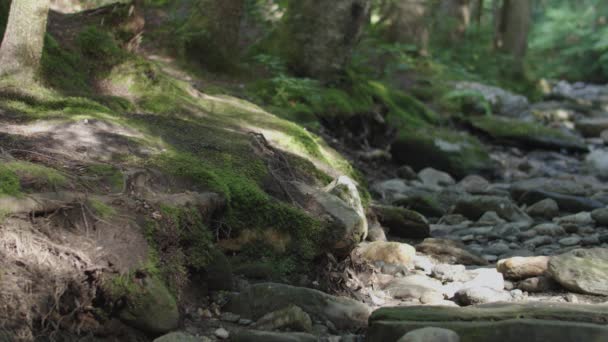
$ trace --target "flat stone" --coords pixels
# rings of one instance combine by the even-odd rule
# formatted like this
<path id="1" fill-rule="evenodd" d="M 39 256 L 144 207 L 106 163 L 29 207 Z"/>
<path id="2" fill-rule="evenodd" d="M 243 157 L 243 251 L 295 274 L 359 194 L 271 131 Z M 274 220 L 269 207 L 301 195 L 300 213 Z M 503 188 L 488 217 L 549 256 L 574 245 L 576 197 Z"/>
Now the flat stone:
<path id="1" fill-rule="evenodd" d="M 418 173 L 418 177 L 422 182 L 425 185 L 434 189 L 438 189 L 444 186 L 447 186 L 455 184 L 455 180 L 448 173 L 444 172 L 431 168 L 425 168 Z"/>
<path id="2" fill-rule="evenodd" d="M 548 270 L 550 275 L 559 283 L 567 289 L 578 293 L 608 296 L 608 248 L 595 248 L 593 249 L 579 249 L 560 255 L 552 257 L 550 261 Z"/>
<path id="3" fill-rule="evenodd" d="M 403 238 L 422 239 L 430 236 L 430 228 L 428 220 L 421 214 L 415 211 L 407 209 L 401 207 L 381 205 L 373 205 L 372 208 L 382 226 L 387 227 L 390 235 Z"/>
<path id="4" fill-rule="evenodd" d="M 307 332 L 312 332 L 312 322 L 310 316 L 299 307 L 294 305 L 288 305 L 286 308 L 271 312 L 263 316 L 255 323 L 254 328 L 261 330 L 266 330 L 270 331 L 277 330 L 282 330 L 286 328 L 292 331 Z"/>
<path id="5" fill-rule="evenodd" d="M 505 278 L 512 280 L 517 280 L 544 275 L 548 269 L 548 265 L 550 258 L 545 256 L 537 256 L 535 257 L 516 257 L 500 260 L 497 264 L 497 270 L 504 275 Z"/>
<path id="6" fill-rule="evenodd" d="M 565 238 L 559 240 L 558 243 L 563 246 L 573 246 L 580 245 L 582 240 L 580 237 L 577 236 L 574 236 Z"/>
<path id="7" fill-rule="evenodd" d="M 534 277 L 526 279 L 518 283 L 518 289 L 528 292 L 533 293 L 548 292 L 557 289 L 559 286 L 554 280 L 548 277 L 542 276 Z"/>
<path id="8" fill-rule="evenodd" d="M 594 221 L 599 225 L 604 226 L 608 226 L 608 208 L 600 208 L 602 209 L 597 209 L 591 212 L 591 216 Z"/>
<path id="9" fill-rule="evenodd" d="M 470 196 L 460 199 L 456 204 L 456 205 L 452 213 L 461 214 L 472 220 L 478 220 L 485 213 L 489 211 L 493 211 L 499 216 L 504 219 L 511 222 L 524 221 L 531 221 L 530 217 L 512 202 L 507 198 L 496 196 L 484 196 L 478 195 L 476 196 Z"/>
<path id="10" fill-rule="evenodd" d="M 383 290 L 393 298 L 409 300 L 410 299 L 418 300 L 428 302 L 436 302 L 441 301 L 445 298 L 442 293 L 442 284 L 438 281 L 434 279 L 419 275 L 413 275 L 400 278 L 396 278 L 388 284 Z"/>
<path id="11" fill-rule="evenodd" d="M 231 342 L 317 342 L 318 338 L 314 335 L 306 333 L 294 332 L 275 332 L 255 330 L 245 329 L 240 329 L 231 336 Z"/>
<path id="12" fill-rule="evenodd" d="M 487 287 L 481 286 L 476 287 L 471 287 L 460 290 L 454 295 L 454 300 L 459 304 L 464 306 L 482 304 L 494 302 L 506 302 L 512 299 L 511 295 L 507 291 L 498 290 Z"/>
<path id="13" fill-rule="evenodd" d="M 543 223 L 532 228 L 538 235 L 555 236 L 561 236 L 566 234 L 566 232 L 563 227 L 557 224 L 553 223 Z"/>
<path id="14" fill-rule="evenodd" d="M 170 333 L 162 336 L 155 339 L 154 340 L 153 342 L 202 342 L 201 338 L 193 336 L 189 334 L 182 332 L 172 332 Z"/>
<path id="15" fill-rule="evenodd" d="M 559 215 L 559 207 L 557 202 L 554 199 L 549 198 L 542 200 L 531 205 L 526 211 L 531 217 L 550 219 Z"/>

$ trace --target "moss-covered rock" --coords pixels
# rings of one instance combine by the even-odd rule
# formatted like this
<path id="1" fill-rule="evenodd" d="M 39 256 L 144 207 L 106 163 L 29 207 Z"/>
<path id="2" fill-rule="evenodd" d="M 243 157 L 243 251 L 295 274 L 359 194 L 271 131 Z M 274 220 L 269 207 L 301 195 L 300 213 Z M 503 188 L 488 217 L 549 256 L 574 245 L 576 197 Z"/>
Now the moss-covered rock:
<path id="1" fill-rule="evenodd" d="M 560 130 L 544 126 L 542 124 L 494 116 L 484 116 L 473 118 L 468 120 L 469 124 L 476 129 L 481 131 L 496 140 L 529 148 L 540 148 L 560 150 L 563 149 L 572 151 L 583 152 L 588 150 L 583 140 L 575 135 L 566 133 Z"/>
<path id="2" fill-rule="evenodd" d="M 373 209 L 377 216 L 380 223 L 389 229 L 389 234 L 395 236 L 403 238 L 409 238 L 422 239 L 430 236 L 430 227 L 426 218 L 417 212 L 400 207 L 378 205 L 374 205 Z"/>
<path id="3" fill-rule="evenodd" d="M 397 139 L 391 146 L 391 153 L 394 160 L 399 163 L 408 165 L 417 170 L 429 167 L 444 171 L 455 177 L 463 177 L 469 174 L 489 171 L 493 167 L 487 150 L 476 138 L 464 133 L 457 133 L 444 129 L 403 129 Z"/>
<path id="4" fill-rule="evenodd" d="M 166 333 L 177 328 L 179 321 L 179 313 L 175 299 L 171 294 L 163 282 L 155 276 L 134 277 L 128 276 L 122 276 L 113 280 L 110 286 L 110 292 L 113 298 L 122 298 L 125 302 L 125 307 L 118 313 L 121 320 L 130 325 L 151 334 L 159 334 Z"/>

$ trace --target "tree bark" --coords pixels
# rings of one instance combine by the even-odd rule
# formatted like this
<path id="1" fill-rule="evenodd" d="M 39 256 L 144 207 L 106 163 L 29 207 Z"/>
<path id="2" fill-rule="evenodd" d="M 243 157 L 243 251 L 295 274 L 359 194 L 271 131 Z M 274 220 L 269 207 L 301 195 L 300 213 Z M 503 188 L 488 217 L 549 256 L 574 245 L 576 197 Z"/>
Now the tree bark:
<path id="1" fill-rule="evenodd" d="M 334 78 L 343 71 L 351 56 L 353 49 L 359 41 L 365 25 L 370 21 L 371 0 L 290 0 L 280 33 L 280 49 L 291 70 L 299 76 L 311 77 L 327 81 Z"/>
<path id="2" fill-rule="evenodd" d="M 22 81 L 31 81 L 37 72 L 40 64 L 46 29 L 50 0 L 14 0 L 11 4 L 7 26 L 0 50 L 0 76 L 10 76 Z"/>
<path id="3" fill-rule="evenodd" d="M 448 38 L 449 42 L 455 43 L 461 41 L 464 36 L 466 31 L 470 24 L 471 18 L 471 7 L 470 0 L 441 0 L 439 7 L 436 27 L 438 28 L 439 34 L 443 37 Z"/>
<path id="4" fill-rule="evenodd" d="M 513 56 L 517 64 L 521 65 L 526 54 L 528 43 L 528 35 L 531 28 L 532 6 L 532 0 L 502 0 L 502 6 L 498 5 L 495 12 L 496 18 L 495 47 L 499 50 L 507 53 Z"/>
<path id="5" fill-rule="evenodd" d="M 430 35 L 430 18 L 431 6 L 429 0 L 412 0 L 408 1 L 391 1 L 382 8 L 383 25 L 386 26 L 385 35 L 387 41 L 415 45 L 418 49 L 418 53 L 423 56 L 428 54 L 428 46 Z"/>

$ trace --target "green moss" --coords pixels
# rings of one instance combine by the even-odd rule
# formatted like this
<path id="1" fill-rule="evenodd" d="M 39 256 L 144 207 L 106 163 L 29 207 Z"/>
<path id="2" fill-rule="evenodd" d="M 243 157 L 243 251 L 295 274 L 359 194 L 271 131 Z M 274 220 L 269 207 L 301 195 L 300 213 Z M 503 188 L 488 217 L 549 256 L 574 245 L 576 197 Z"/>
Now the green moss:
<path id="1" fill-rule="evenodd" d="M 105 219 L 109 218 L 115 215 L 117 211 L 113 208 L 98 200 L 94 199 L 91 199 L 88 201 L 90 206 L 94 211 L 100 218 Z"/>
<path id="2" fill-rule="evenodd" d="M 34 188 L 45 188 L 49 187 L 55 189 L 64 185 L 67 183 L 67 179 L 63 174 L 56 170 L 37 164 L 21 161 L 12 161 L 4 164 L 2 166 L 6 171 L 17 176 L 20 181 L 24 181 Z"/>
<path id="3" fill-rule="evenodd" d="M 560 130 L 547 127 L 541 124 L 492 116 L 471 119 L 470 123 L 475 127 L 482 130 L 497 139 L 542 139 L 540 138 L 559 140 L 576 144 L 579 143 L 579 139 L 575 136 L 561 132 Z"/>
<path id="4" fill-rule="evenodd" d="M 87 72 L 88 68 L 81 56 L 76 53 L 63 48 L 59 44 L 50 34 L 46 34 L 44 48 L 41 60 L 41 74 L 45 83 L 54 88 L 76 93 L 80 93 L 90 91 Z"/>
<path id="5" fill-rule="evenodd" d="M 79 34 L 76 40 L 76 42 L 83 56 L 93 61 L 100 67 L 109 67 L 117 64 L 122 61 L 126 57 L 125 53 L 121 50 L 113 36 L 108 32 L 102 30 L 95 26 L 90 26 L 83 29 Z"/>
<path id="6" fill-rule="evenodd" d="M 113 165 L 107 164 L 96 164 L 87 166 L 87 173 L 96 178 L 96 183 L 100 183 L 105 185 L 109 187 L 112 192 L 118 192 L 123 190 L 124 184 L 124 177 L 122 173 L 118 168 Z"/>
<path id="7" fill-rule="evenodd" d="M 16 173 L 12 170 L 8 168 L 4 165 L 0 165 L 0 195 L 15 196 L 19 195 L 21 192 L 20 180 Z"/>

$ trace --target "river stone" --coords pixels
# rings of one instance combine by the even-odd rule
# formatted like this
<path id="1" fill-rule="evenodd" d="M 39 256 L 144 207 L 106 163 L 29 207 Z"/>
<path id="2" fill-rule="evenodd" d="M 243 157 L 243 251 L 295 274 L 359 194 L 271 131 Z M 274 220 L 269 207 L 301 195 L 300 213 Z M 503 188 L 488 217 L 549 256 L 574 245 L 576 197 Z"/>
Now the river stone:
<path id="1" fill-rule="evenodd" d="M 338 329 L 346 330 L 363 328 L 367 326 L 367 320 L 371 312 L 370 308 L 365 304 L 349 298 L 332 296 L 313 289 L 273 283 L 262 283 L 253 285 L 240 293 L 232 296 L 223 310 L 235 313 L 247 318 L 255 320 L 270 312 L 285 308 L 291 304 L 296 305 L 310 315 L 312 319 L 324 322 L 329 321 Z"/>
<path id="2" fill-rule="evenodd" d="M 558 236 L 562 236 L 566 234 L 566 232 L 563 227 L 557 224 L 553 223 L 543 223 L 532 228 L 533 231 L 538 235 L 545 235 L 554 237 Z"/>
<path id="3" fill-rule="evenodd" d="M 430 255 L 444 263 L 471 265 L 486 265 L 489 263 L 480 255 L 470 250 L 461 242 L 453 240 L 432 238 L 428 238 L 416 246 L 416 250 L 422 253 Z"/>
<path id="4" fill-rule="evenodd" d="M 420 275 L 411 275 L 401 278 L 395 278 L 385 286 L 384 291 L 393 298 L 409 300 L 418 300 L 424 303 L 434 303 L 441 302 L 444 298 L 442 291 L 442 284 L 437 280 Z"/>
<path id="5" fill-rule="evenodd" d="M 550 258 L 546 256 L 537 256 L 535 257 L 516 257 L 500 260 L 498 261 L 497 266 L 498 272 L 502 273 L 506 279 L 517 280 L 538 276 L 545 274 L 548 268 L 548 265 Z"/>
<path id="6" fill-rule="evenodd" d="M 200 342 L 202 341 L 200 337 L 196 337 L 186 333 L 182 332 L 172 332 L 170 333 L 162 336 L 155 339 L 154 340 L 153 342 Z"/>
<path id="7" fill-rule="evenodd" d="M 425 168 L 418 173 L 418 177 L 424 185 L 433 189 L 439 189 L 444 186 L 454 185 L 455 181 L 449 174 L 432 168 Z"/>
<path id="8" fill-rule="evenodd" d="M 591 212 L 591 216 L 594 221 L 599 225 L 604 226 L 608 226 L 608 208 L 600 208 L 602 209 L 597 209 Z"/>
<path id="9" fill-rule="evenodd" d="M 547 292 L 555 290 L 558 288 L 558 284 L 552 279 L 548 277 L 544 276 L 535 277 L 529 278 L 523 280 L 517 284 L 518 289 L 528 292 L 533 293 Z"/>
<path id="10" fill-rule="evenodd" d="M 155 276 L 149 276 L 142 279 L 134 280 L 132 285 L 133 289 L 128 295 L 127 300 L 127 305 L 119 312 L 119 318 L 127 324 L 148 333 L 157 335 L 166 333 L 177 328 L 179 321 L 179 313 L 176 301 L 163 282 Z"/>
<path id="11" fill-rule="evenodd" d="M 368 225 L 365 213 L 359 193 L 356 182 L 347 176 L 342 175 L 338 177 L 325 187 L 324 191 L 338 197 L 344 201 L 348 206 L 356 211 L 364 225 L 365 226 L 361 229 L 366 233 L 361 240 L 364 240 L 367 234 Z"/>
<path id="12" fill-rule="evenodd" d="M 416 252 L 415 248 L 405 243 L 394 242 L 374 241 L 376 242 L 362 243 L 358 248 L 358 249 L 362 257 L 370 262 L 376 262 L 381 261 L 388 264 L 401 265 L 405 266 L 412 265 L 414 256 L 415 256 Z"/>
<path id="13" fill-rule="evenodd" d="M 462 289 L 455 293 L 454 300 L 460 305 L 466 306 L 473 305 L 489 303 L 494 302 L 506 302 L 511 300 L 512 298 L 509 293 L 502 290 L 498 290 L 483 286 L 478 286 L 476 287 L 471 287 Z"/>
<path id="14" fill-rule="evenodd" d="M 601 132 L 608 129 L 608 117 L 597 117 L 595 118 L 586 118 L 575 121 L 575 127 L 583 136 L 588 137 L 596 137 L 600 136 Z"/>
<path id="15" fill-rule="evenodd" d="M 397 342 L 460 342 L 460 338 L 457 333 L 451 330 L 439 328 L 432 327 L 423 328 L 414 330 L 409 332 L 399 339 Z"/>
<path id="16" fill-rule="evenodd" d="M 595 248 L 593 249 L 577 249 L 564 254 L 552 257 L 550 261 L 548 270 L 550 275 L 559 283 L 568 290 L 585 294 L 590 294 L 608 296 L 608 248 Z"/>
<path id="17" fill-rule="evenodd" d="M 559 214 L 559 207 L 557 202 L 550 198 L 548 198 L 535 203 L 529 207 L 526 211 L 530 216 L 538 218 L 551 219 Z"/>
<path id="18" fill-rule="evenodd" d="M 400 207 L 380 205 L 374 205 L 372 208 L 376 214 L 380 223 L 389 229 L 389 234 L 398 237 L 403 238 L 422 239 L 430 236 L 430 228 L 429 223 L 425 217 L 418 212 Z"/>
<path id="19" fill-rule="evenodd" d="M 499 215 L 503 219 L 513 222 L 522 221 L 531 221 L 530 217 L 512 202 L 507 198 L 496 196 L 489 196 L 478 195 L 461 198 L 457 203 L 452 213 L 461 214 L 472 220 L 478 220 L 485 212 L 492 211 Z"/>
<path id="20" fill-rule="evenodd" d="M 266 314 L 256 321 L 253 327 L 260 330 L 266 330 L 270 331 L 277 330 L 282 330 L 286 328 L 292 331 L 307 332 L 312 332 L 312 322 L 310 316 L 299 307 L 295 305 L 290 305 L 285 308 L 275 311 Z"/>
<path id="21" fill-rule="evenodd" d="M 477 175 L 469 175 L 461 180 L 458 184 L 463 190 L 471 194 L 481 194 L 485 193 L 488 189 L 490 185 L 489 181 L 482 177 Z"/>
<path id="22" fill-rule="evenodd" d="M 608 178 L 608 151 L 599 149 L 593 151 L 586 156 L 585 161 L 589 169 L 593 172 L 598 176 L 602 178 Z"/>
<path id="23" fill-rule="evenodd" d="M 296 332 L 275 332 L 255 330 L 245 329 L 240 329 L 231 336 L 231 342 L 319 342 L 318 338 L 312 334 Z"/>
<path id="24" fill-rule="evenodd" d="M 526 97 L 508 91 L 501 88 L 496 87 L 475 82 L 457 82 L 454 89 L 477 92 L 482 98 L 489 103 L 494 113 L 510 117 L 521 117 L 529 108 L 529 102 Z"/>

